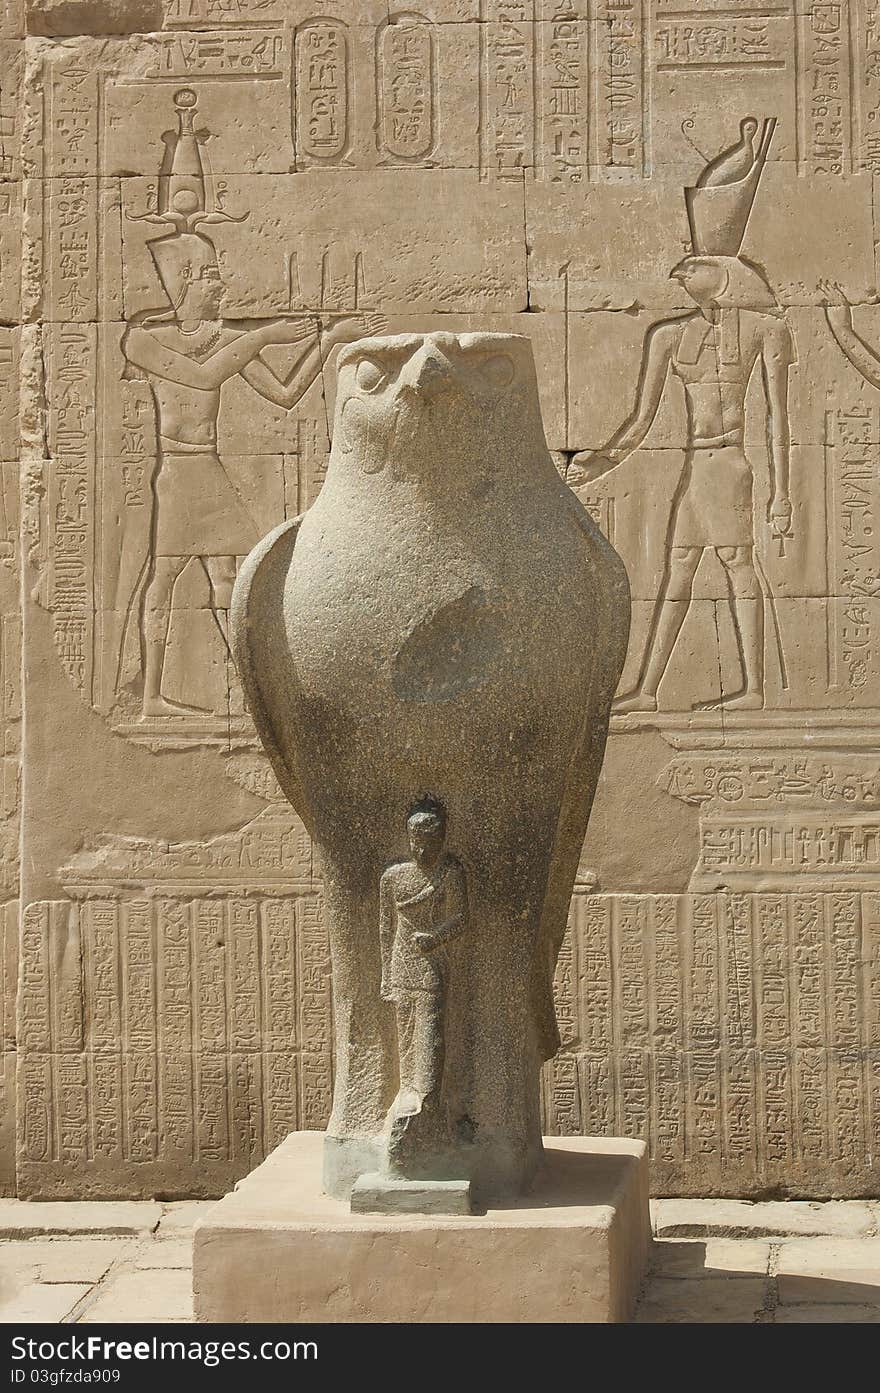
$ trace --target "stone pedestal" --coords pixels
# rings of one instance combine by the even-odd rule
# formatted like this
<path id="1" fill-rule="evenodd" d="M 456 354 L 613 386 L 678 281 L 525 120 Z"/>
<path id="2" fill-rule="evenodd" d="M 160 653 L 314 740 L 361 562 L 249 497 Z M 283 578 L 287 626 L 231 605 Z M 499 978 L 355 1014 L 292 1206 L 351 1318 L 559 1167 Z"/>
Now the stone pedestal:
<path id="1" fill-rule="evenodd" d="M 545 1163 L 531 1193 L 504 1207 L 473 1215 L 353 1214 L 349 1205 L 320 1191 L 322 1133 L 292 1133 L 265 1161 L 195 1225 L 193 1289 L 197 1319 L 210 1322 L 619 1322 L 631 1316 L 651 1245 L 645 1144 L 627 1139 L 548 1138 Z"/>

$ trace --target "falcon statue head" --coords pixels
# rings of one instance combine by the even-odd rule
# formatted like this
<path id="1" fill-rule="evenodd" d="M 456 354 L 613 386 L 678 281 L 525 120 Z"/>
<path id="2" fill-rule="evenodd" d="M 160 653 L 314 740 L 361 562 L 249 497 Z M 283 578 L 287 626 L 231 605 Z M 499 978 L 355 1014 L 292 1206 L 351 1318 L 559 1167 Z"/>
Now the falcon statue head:
<path id="1" fill-rule="evenodd" d="M 443 463 L 477 461 L 484 470 L 488 458 L 503 452 L 508 442 L 519 450 L 533 438 L 536 448 L 547 451 L 538 410 L 531 342 L 527 337 L 507 334 L 434 332 L 362 339 L 346 347 L 339 356 L 333 458 L 347 458 L 368 475 L 388 469 L 394 479 L 436 480 Z"/>

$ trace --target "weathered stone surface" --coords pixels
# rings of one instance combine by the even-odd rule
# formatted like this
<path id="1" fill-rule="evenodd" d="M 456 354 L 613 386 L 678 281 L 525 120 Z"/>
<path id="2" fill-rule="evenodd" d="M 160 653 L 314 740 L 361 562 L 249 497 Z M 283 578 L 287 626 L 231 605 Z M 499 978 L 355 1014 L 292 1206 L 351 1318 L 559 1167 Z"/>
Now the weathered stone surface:
<path id="1" fill-rule="evenodd" d="M 55 1236 L 51 1239 L 30 1239 L 23 1241 L 4 1239 L 2 1249 L 2 1264 L 4 1275 L 13 1287 L 36 1281 L 47 1283 L 98 1283 L 113 1264 L 131 1254 L 133 1246 L 129 1241 L 102 1237 L 82 1239 Z"/>
<path id="2" fill-rule="evenodd" d="M 7 1238 L 36 1237 L 40 1235 L 58 1234 L 71 1235 L 86 1233 L 111 1235 L 147 1233 L 157 1228 L 161 1214 L 161 1205 L 125 1201 L 107 1202 L 97 1205 L 86 1202 L 22 1202 L 10 1199 L 0 1200 L 0 1235 Z"/>
<path id="3" fill-rule="evenodd" d="M 165 1238 L 157 1237 L 151 1242 L 141 1244 L 134 1257 L 134 1265 L 136 1269 L 151 1270 L 182 1269 L 190 1270 L 192 1265 L 192 1240 L 189 1236 L 178 1238 Z"/>
<path id="4" fill-rule="evenodd" d="M 852 1305 L 805 1304 L 798 1306 L 783 1306 L 776 1310 L 774 1324 L 825 1324 L 880 1323 L 880 1308 L 876 1307 Z"/>
<path id="5" fill-rule="evenodd" d="M 175 1239 L 177 1235 L 190 1233 L 194 1223 L 207 1212 L 210 1203 L 206 1201 L 184 1201 L 162 1204 L 162 1216 L 156 1230 L 157 1240 Z"/>
<path id="6" fill-rule="evenodd" d="M 167 314 L 146 333 L 192 345 L 191 370 L 215 327 L 183 339 L 147 242 L 170 229 L 159 207 L 181 92 L 190 92 L 219 220 L 194 229 L 217 249 L 227 339 L 248 319 L 379 312 L 392 333 L 515 331 L 532 339 L 542 411 L 555 462 L 627 563 L 635 602 L 623 693 L 638 682 L 666 569 L 689 442 L 682 373 L 671 368 L 647 436 L 614 471 L 586 481 L 571 457 L 603 449 L 634 408 L 651 328 L 696 309 L 672 270 L 693 247 L 685 197 L 720 151 L 742 155 L 740 121 L 778 121 L 736 256 L 760 270 L 780 308 L 721 307 L 787 327 L 793 344 L 785 409 L 770 424 L 790 434 L 790 535 L 769 526 L 768 398 L 759 363 L 744 394 L 744 453 L 755 482 L 736 538 L 755 563 L 732 555 L 716 490 L 690 597 L 665 601 L 686 614 L 651 711 L 614 715 L 556 990 L 565 1049 L 544 1078 L 544 1129 L 649 1136 L 657 1193 L 872 1196 L 876 1191 L 880 961 L 877 729 L 880 633 L 876 253 L 878 38 L 871 4 L 720 4 L 428 1 L 401 15 L 383 1 L 180 0 L 13 0 L 0 8 L 0 667 L 3 993 L 0 1191 L 74 1195 L 85 1175 L 93 1195 L 221 1193 L 293 1127 L 323 1127 L 329 1114 L 331 1029 L 318 877 L 302 827 L 282 817 L 274 780 L 260 759 L 221 634 L 226 565 L 191 552 L 172 589 L 161 695 L 201 711 L 143 717 L 144 600 L 150 563 L 154 476 L 163 455 L 156 396 L 173 389 L 126 357 L 137 313 Z M 326 473 L 337 348 L 289 410 L 230 372 L 216 401 L 190 396 L 186 413 L 215 448 L 195 456 L 202 477 L 224 470 L 259 535 L 313 503 Z M 738 690 L 743 623 L 760 702 L 751 710 L 692 710 Z M 19 817 L 23 811 L 22 1001 L 16 1030 Z M 191 545 L 211 548 L 208 509 L 190 498 Z M 19 751 L 20 673 L 29 689 L 23 810 Z M 286 380 L 298 349 L 274 344 L 263 360 Z M 191 144 L 171 193 L 196 169 Z M 25 655 L 17 649 L 23 595 Z"/>
<path id="7" fill-rule="evenodd" d="M 65 35 L 135 33 L 160 28 L 163 20 L 163 0 L 26 0 L 27 32 L 34 35 L 59 36 Z"/>
<path id="8" fill-rule="evenodd" d="M 470 1183 L 466 1181 L 444 1180 L 411 1181 L 394 1179 L 377 1173 L 365 1173 L 357 1178 L 351 1190 L 351 1212 L 374 1214 L 413 1213 L 418 1214 L 471 1214 L 473 1209 Z"/>
<path id="9" fill-rule="evenodd" d="M 730 1238 L 812 1236 L 866 1237 L 877 1232 L 878 1206 L 855 1202 L 802 1203 L 797 1201 L 748 1203 L 735 1201 L 673 1200 L 653 1200 L 652 1205 L 652 1221 L 655 1234 L 663 1238 L 694 1238 L 707 1237 Z"/>
<path id="10" fill-rule="evenodd" d="M 164 1323 L 171 1320 L 192 1320 L 192 1282 L 189 1270 L 167 1270 L 159 1282 L 153 1271 L 124 1272 L 110 1279 L 100 1290 L 79 1318 L 79 1323 Z"/>
<path id="11" fill-rule="evenodd" d="M 752 1274 L 767 1275 L 770 1255 L 770 1243 L 745 1239 L 738 1241 L 731 1239 L 713 1238 L 706 1241 L 695 1239 L 678 1242 L 668 1239 L 654 1244 L 651 1277 L 659 1278 L 706 1279 L 725 1275 L 731 1278 Z"/>
<path id="12" fill-rule="evenodd" d="M 734 1289 L 729 1296 L 742 1313 L 742 1279 L 764 1274 L 764 1298 L 751 1317 L 747 1313 L 741 1318 L 759 1323 L 871 1323 L 877 1321 L 879 1306 L 863 1304 L 876 1298 L 874 1288 L 880 1279 L 876 1240 L 869 1237 L 847 1244 L 846 1271 L 858 1275 L 856 1305 L 840 1299 L 839 1272 L 830 1276 L 829 1250 L 823 1238 L 773 1244 L 752 1238 L 662 1239 L 654 1242 L 641 1296 L 649 1317 L 661 1323 L 713 1323 L 722 1300 L 718 1283 L 726 1279 Z M 192 1292 L 175 1275 L 192 1267 L 192 1236 L 176 1238 L 72 1238 L 63 1236 L 0 1241 L 0 1307 L 17 1298 L 23 1286 L 60 1283 L 90 1287 L 77 1302 L 78 1315 L 85 1314 L 95 1294 L 95 1278 L 102 1278 L 104 1286 L 124 1273 L 149 1271 L 153 1304 L 175 1322 L 192 1319 Z M 781 1303 L 776 1268 L 786 1249 L 801 1250 L 810 1263 L 816 1298 Z M 729 1202 L 717 1199 L 702 1207 L 708 1230 L 713 1228 L 710 1211 L 715 1208 L 722 1228 Z M 211 1205 L 165 1205 L 182 1224 L 187 1213 L 205 1215 Z M 56 1309 L 51 1298 L 30 1294 L 29 1304 L 50 1302 L 48 1319 Z M 812 1207 L 819 1218 L 825 1210 L 832 1216 L 837 1206 L 832 1202 Z M 745 1302 L 746 1312 L 752 1308 L 752 1291 Z M 114 1268 L 108 1275 L 108 1255 Z M 105 1206 L 95 1203 L 95 1213 Z M 768 1260 L 773 1250 L 772 1269 Z"/>
<path id="13" fill-rule="evenodd" d="M 549 1143 L 535 1190 L 504 1207 L 467 1217 L 359 1214 L 321 1190 L 321 1134 L 295 1133 L 195 1226 L 193 1281 L 196 1319 L 210 1321 L 522 1322 L 621 1321 L 631 1314 L 648 1257 L 650 1240 L 644 1144 L 618 1139 L 560 1139 Z"/>
<path id="14" fill-rule="evenodd" d="M 781 1245 L 777 1264 L 779 1301 L 784 1305 L 802 1302 L 817 1304 L 841 1303 L 880 1307 L 880 1239 L 807 1239 Z"/>
<path id="15" fill-rule="evenodd" d="M 708 1277 L 698 1283 L 660 1278 L 653 1280 L 645 1297 L 639 1304 L 635 1316 L 635 1323 L 692 1323 L 703 1321 L 714 1323 L 753 1323 L 763 1306 L 766 1285 L 762 1278 L 748 1277 L 732 1280 L 726 1277 Z"/>
<path id="16" fill-rule="evenodd" d="M 61 1283 L 52 1284 L 32 1283 L 19 1290 L 8 1300 L 0 1299 L 0 1322 L 9 1324 L 58 1323 L 70 1314 L 76 1305 L 89 1292 L 89 1284 Z"/>

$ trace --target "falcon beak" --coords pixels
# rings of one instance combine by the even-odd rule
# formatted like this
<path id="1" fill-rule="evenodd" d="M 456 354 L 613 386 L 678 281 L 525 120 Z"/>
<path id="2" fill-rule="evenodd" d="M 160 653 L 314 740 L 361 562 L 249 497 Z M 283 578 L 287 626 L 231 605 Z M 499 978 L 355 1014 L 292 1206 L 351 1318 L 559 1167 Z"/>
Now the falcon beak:
<path id="1" fill-rule="evenodd" d="M 397 411 L 394 428 L 394 439 L 397 444 L 412 444 L 418 436 L 425 414 L 433 403 L 455 389 L 455 367 L 433 336 L 427 339 L 412 357 L 401 374 L 396 396 Z"/>
<path id="2" fill-rule="evenodd" d="M 447 392 L 453 387 L 453 367 L 448 357 L 432 342 L 426 341 L 422 347 L 413 357 L 408 365 L 403 385 L 407 386 L 424 401 L 431 402 Z"/>

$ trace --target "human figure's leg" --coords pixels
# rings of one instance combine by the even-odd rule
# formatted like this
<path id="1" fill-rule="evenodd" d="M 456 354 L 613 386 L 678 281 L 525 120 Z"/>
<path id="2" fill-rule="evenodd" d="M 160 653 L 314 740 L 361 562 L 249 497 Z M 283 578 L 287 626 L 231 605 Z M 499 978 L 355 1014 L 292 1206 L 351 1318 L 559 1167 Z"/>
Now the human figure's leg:
<path id="1" fill-rule="evenodd" d="M 634 688 L 613 702 L 613 711 L 624 713 L 630 711 L 655 711 L 657 707 L 657 692 L 691 601 L 693 582 L 702 552 L 701 546 L 673 546 L 670 550 L 659 595 L 656 600 L 642 661 L 640 676 Z"/>
<path id="2" fill-rule="evenodd" d="M 211 609 L 227 651 L 229 651 L 228 616 L 236 574 L 236 556 L 209 556 L 201 558 L 210 583 L 211 591 Z"/>
<path id="3" fill-rule="evenodd" d="M 144 680 L 143 715 L 148 716 L 179 715 L 198 709 L 163 698 L 161 688 L 173 594 L 176 582 L 190 558 L 186 556 L 157 556 L 152 558 L 148 583 L 144 595 L 142 634 L 144 642 Z"/>
<path id="4" fill-rule="evenodd" d="M 415 1015 L 415 1040 L 414 1045 L 415 1087 L 422 1100 L 423 1107 L 436 1105 L 441 1087 L 445 1054 L 445 1045 L 443 1029 L 443 1006 L 438 993 L 420 993 L 416 1004 Z"/>
<path id="5" fill-rule="evenodd" d="M 731 610 L 742 669 L 742 684 L 736 691 L 713 702 L 704 704 L 703 710 L 722 705 L 726 708 L 741 709 L 759 709 L 763 706 L 764 692 L 764 618 L 763 595 L 755 568 L 752 546 L 731 546 L 718 548 L 718 556 L 726 572 Z"/>
<path id="6" fill-rule="evenodd" d="M 440 1106 L 440 1100 L 444 1061 L 442 1022 L 442 1004 L 436 992 L 416 991 L 397 997 L 398 1023 L 398 1047 L 400 1066 L 400 1088 L 391 1110 L 387 1157 L 392 1173 L 412 1177 L 422 1175 L 445 1142 L 445 1118 Z"/>
<path id="7" fill-rule="evenodd" d="M 398 992 L 395 999 L 399 1073 L 398 1112 L 414 1111 L 414 1097 L 418 1092 L 417 1082 L 416 1031 L 416 1006 L 412 994 Z"/>

